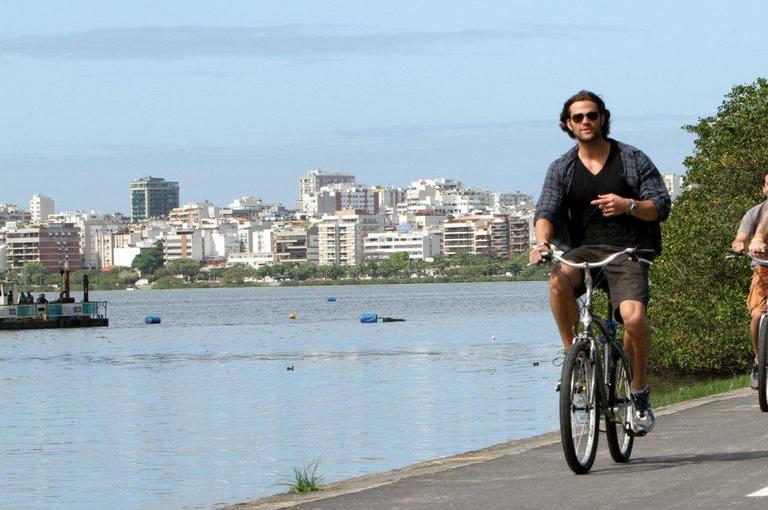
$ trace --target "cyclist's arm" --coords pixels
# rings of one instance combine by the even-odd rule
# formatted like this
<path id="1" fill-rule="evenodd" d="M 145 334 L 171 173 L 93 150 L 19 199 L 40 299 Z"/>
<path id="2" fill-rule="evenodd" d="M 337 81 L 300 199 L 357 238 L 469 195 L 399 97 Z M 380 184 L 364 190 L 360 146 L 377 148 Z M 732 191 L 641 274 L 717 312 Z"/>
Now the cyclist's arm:
<path id="1" fill-rule="evenodd" d="M 535 224 L 536 245 L 529 254 L 529 263 L 537 263 L 541 261 L 541 254 L 551 251 L 550 241 L 553 235 L 554 229 L 552 222 L 544 218 L 538 218 Z"/>
<path id="2" fill-rule="evenodd" d="M 750 253 L 763 253 L 767 251 L 766 240 L 768 236 L 768 211 L 767 209 L 758 223 L 755 233 L 749 245 L 749 249 Z"/>
<path id="3" fill-rule="evenodd" d="M 656 221 L 660 216 L 659 212 L 654 201 L 650 200 L 640 200 L 636 201 L 637 207 L 633 215 L 633 216 L 645 221 Z M 625 199 L 627 203 L 626 207 L 628 212 L 631 205 L 631 199 Z"/>
<path id="4" fill-rule="evenodd" d="M 598 199 L 592 200 L 590 204 L 599 206 L 603 212 L 603 215 L 608 217 L 613 216 L 618 216 L 630 213 L 632 203 L 632 199 L 619 196 L 615 194 L 607 194 L 603 195 L 598 195 Z M 636 208 L 632 215 L 637 218 L 646 221 L 654 221 L 659 219 L 660 215 L 653 200 L 635 200 Z"/>
<path id="5" fill-rule="evenodd" d="M 736 252 L 741 253 L 745 250 L 750 239 L 750 234 L 739 230 L 736 235 L 731 245 L 732 249 Z"/>

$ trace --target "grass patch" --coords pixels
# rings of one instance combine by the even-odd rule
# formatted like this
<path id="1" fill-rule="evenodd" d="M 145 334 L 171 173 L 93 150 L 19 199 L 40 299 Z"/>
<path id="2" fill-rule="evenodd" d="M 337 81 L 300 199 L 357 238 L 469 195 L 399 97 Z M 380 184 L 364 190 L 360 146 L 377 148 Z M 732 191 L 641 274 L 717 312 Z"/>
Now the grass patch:
<path id="1" fill-rule="evenodd" d="M 714 378 L 710 376 L 706 378 L 698 377 L 663 376 L 656 374 L 649 374 L 649 383 L 652 388 L 652 403 L 655 408 L 672 404 L 727 392 L 733 390 L 748 387 L 750 383 L 750 375 L 746 374 L 729 377 L 722 377 Z"/>
<path id="2" fill-rule="evenodd" d="M 289 480 L 288 482 L 276 484 L 289 487 L 289 492 L 296 494 L 304 494 L 321 490 L 320 483 L 323 477 L 317 473 L 319 462 L 318 458 L 305 466 L 299 467 L 294 467 L 294 472 L 292 477 L 288 476 Z"/>

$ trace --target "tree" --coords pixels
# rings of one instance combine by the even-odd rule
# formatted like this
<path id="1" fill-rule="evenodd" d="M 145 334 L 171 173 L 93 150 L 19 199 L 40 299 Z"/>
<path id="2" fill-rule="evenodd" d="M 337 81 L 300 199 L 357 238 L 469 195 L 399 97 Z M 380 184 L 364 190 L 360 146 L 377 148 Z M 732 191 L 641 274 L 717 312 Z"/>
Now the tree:
<path id="1" fill-rule="evenodd" d="M 131 264 L 131 268 L 138 270 L 142 276 L 153 273 L 158 269 L 163 266 L 163 240 L 158 240 L 153 247 L 141 249 L 140 253 L 134 258 Z"/>
<path id="2" fill-rule="evenodd" d="M 246 278 L 252 278 L 256 276 L 262 268 L 256 270 L 244 264 L 237 264 L 227 269 L 222 273 L 221 280 L 222 286 L 241 286 L 246 285 Z"/>
<path id="3" fill-rule="evenodd" d="M 200 274 L 200 262 L 196 260 L 186 259 L 171 260 L 166 266 L 169 271 L 174 274 L 182 275 L 187 282 L 192 281 Z"/>
<path id="4" fill-rule="evenodd" d="M 28 262 L 23 265 L 22 272 L 22 280 L 25 285 L 40 285 L 45 283 L 46 272 L 43 266 L 40 262 Z"/>
<path id="5" fill-rule="evenodd" d="M 654 330 L 651 363 L 653 367 L 690 372 L 734 372 L 743 370 L 751 360 L 752 350 L 748 334 L 749 315 L 744 305 L 751 276 L 744 260 L 725 261 L 725 253 L 735 235 L 740 219 L 747 210 L 764 199 L 760 194 L 762 180 L 768 168 L 768 80 L 762 78 L 751 84 L 734 87 L 716 113 L 684 128 L 697 136 L 694 153 L 684 161 L 687 169 L 686 184 L 693 187 L 675 200 L 670 218 L 663 224 L 663 252 L 651 270 L 652 288 L 649 319 Z"/>

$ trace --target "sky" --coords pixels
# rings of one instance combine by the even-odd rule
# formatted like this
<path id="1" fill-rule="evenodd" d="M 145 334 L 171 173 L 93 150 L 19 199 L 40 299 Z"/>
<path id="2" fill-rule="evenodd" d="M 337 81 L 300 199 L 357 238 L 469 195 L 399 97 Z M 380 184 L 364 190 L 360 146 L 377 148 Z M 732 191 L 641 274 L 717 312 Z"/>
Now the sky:
<path id="1" fill-rule="evenodd" d="M 694 151 L 694 138 L 681 127 L 715 113 L 731 88 L 768 75 L 767 1 L 677 1 L 615 2 L 392 0 L 309 1 L 83 0 L 54 1 L 0 0 L 0 203 L 13 203 L 27 210 L 33 193 L 53 197 L 57 210 L 129 211 L 129 185 L 146 174 L 180 182 L 182 203 L 207 200 L 222 206 L 245 194 L 294 206 L 300 176 L 313 169 L 353 173 L 361 183 L 403 187 L 420 178 L 452 177 L 474 188 L 539 194 L 548 165 L 573 144 L 558 126 L 559 111 L 567 98 L 583 88 L 601 94 L 612 114 L 611 136 L 644 150 L 663 173 L 684 173 L 683 160 Z"/>

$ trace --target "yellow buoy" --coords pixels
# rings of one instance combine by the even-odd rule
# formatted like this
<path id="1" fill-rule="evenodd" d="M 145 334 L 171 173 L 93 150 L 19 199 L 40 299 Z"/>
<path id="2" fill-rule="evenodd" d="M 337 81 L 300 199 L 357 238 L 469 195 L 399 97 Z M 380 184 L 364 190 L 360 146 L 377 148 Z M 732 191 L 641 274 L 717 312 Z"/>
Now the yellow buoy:
<path id="1" fill-rule="evenodd" d="M 288 317 L 289 319 L 294 320 L 296 319 L 296 313 L 292 312 L 290 312 Z"/>

